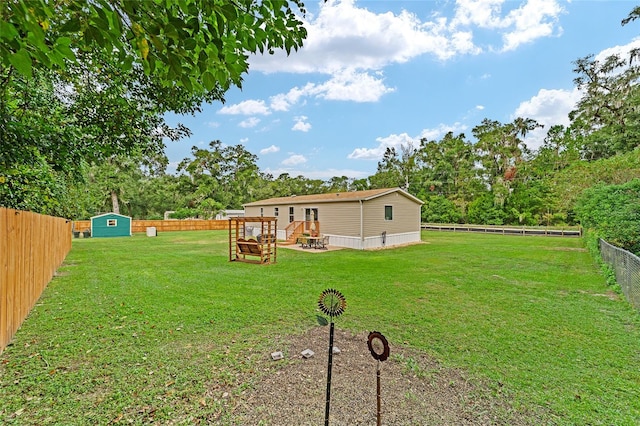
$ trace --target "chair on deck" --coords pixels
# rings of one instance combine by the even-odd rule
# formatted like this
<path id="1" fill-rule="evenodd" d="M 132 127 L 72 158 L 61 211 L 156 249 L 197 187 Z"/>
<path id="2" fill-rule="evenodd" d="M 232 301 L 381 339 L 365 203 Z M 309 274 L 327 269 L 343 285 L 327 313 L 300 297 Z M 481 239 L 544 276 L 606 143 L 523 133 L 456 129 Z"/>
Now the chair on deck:
<path id="1" fill-rule="evenodd" d="M 309 240 L 307 236 L 301 236 L 297 238 L 297 243 L 299 243 L 302 249 L 303 248 L 309 248 L 310 246 Z"/>
<path id="2" fill-rule="evenodd" d="M 319 249 L 327 249 L 327 247 L 329 244 L 329 236 L 321 236 L 316 242 L 316 248 Z"/>

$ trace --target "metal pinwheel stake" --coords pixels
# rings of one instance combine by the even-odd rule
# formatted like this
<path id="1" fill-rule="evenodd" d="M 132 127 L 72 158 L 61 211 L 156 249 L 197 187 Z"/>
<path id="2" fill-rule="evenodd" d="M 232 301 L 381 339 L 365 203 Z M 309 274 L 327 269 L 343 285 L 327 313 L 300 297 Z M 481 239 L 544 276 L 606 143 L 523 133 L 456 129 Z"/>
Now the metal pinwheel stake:
<path id="1" fill-rule="evenodd" d="M 334 333 L 334 325 L 333 318 L 342 314 L 346 307 L 346 301 L 344 297 L 339 291 L 332 289 L 326 289 L 320 296 L 318 303 L 318 307 L 322 312 L 330 317 L 330 335 L 328 357 L 328 370 L 326 395 L 325 418 L 325 426 L 329 426 L 330 397 L 331 379 Z"/>
<path id="2" fill-rule="evenodd" d="M 381 426 L 381 395 L 380 372 L 380 362 L 385 360 L 389 357 L 390 349 L 387 340 L 382 334 L 376 331 L 372 331 L 368 337 L 368 347 L 373 357 L 378 361 L 377 366 L 377 426 Z"/>

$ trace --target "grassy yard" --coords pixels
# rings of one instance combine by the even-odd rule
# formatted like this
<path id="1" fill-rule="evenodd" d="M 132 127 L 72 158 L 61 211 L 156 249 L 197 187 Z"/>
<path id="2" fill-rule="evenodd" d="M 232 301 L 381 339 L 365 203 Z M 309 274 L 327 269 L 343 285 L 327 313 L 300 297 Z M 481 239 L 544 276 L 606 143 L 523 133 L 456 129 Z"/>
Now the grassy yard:
<path id="1" fill-rule="evenodd" d="M 461 369 L 521 410 L 535 414 L 539 425 L 640 425 L 640 315 L 608 287 L 580 239 L 424 232 L 422 244 L 381 251 L 342 250 L 314 255 L 280 248 L 276 265 L 229 263 L 226 231 L 161 233 L 156 239 L 137 234 L 130 238 L 74 240 L 73 249 L 38 303 L 0 359 L 0 424 L 88 424 L 169 422 L 190 424 L 215 419 L 221 424 L 231 424 L 233 401 L 262 374 L 255 363 L 277 348 L 283 337 L 315 327 L 317 298 L 324 289 L 336 288 L 346 296 L 348 307 L 336 322 L 336 327 L 357 332 L 375 330 L 383 332 L 392 346 L 405 345 L 429 354 L 445 366 Z"/>

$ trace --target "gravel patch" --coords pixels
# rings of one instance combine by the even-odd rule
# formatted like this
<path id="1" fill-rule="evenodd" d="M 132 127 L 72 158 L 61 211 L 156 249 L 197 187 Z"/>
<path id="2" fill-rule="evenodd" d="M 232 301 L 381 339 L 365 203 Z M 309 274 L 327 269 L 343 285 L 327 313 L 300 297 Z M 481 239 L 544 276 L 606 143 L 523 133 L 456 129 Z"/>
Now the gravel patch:
<path id="1" fill-rule="evenodd" d="M 394 345 L 390 341 L 391 357 L 380 364 L 381 378 L 381 419 L 383 425 L 531 425 L 537 423 L 531 413 L 519 413 L 506 400 L 487 386 L 469 379 L 462 371 L 443 367 L 423 353 Z M 283 351 L 284 359 L 274 361 L 269 352 L 259 361 L 260 381 L 242 392 L 234 402 L 233 424 L 254 425 L 324 425 L 326 393 L 329 332 L 329 326 L 313 328 L 304 334 L 287 338 L 282 345 L 272 351 Z M 341 351 L 333 356 L 330 413 L 330 425 L 375 425 L 377 421 L 376 373 L 378 364 L 369 351 L 367 344 L 368 332 L 357 334 L 335 329 L 334 345 Z M 316 354 L 310 358 L 304 358 L 300 353 L 309 348 Z"/>

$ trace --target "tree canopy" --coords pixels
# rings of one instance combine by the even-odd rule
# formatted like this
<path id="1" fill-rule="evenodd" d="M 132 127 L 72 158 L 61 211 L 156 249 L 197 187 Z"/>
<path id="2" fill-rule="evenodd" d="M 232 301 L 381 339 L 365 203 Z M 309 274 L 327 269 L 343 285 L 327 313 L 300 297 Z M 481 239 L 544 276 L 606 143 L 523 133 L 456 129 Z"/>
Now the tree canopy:
<path id="1" fill-rule="evenodd" d="M 176 2 L 109 0 L 71 0 L 62 2 L 13 0 L 0 5 L 0 205 L 55 214 L 66 214 L 62 200 L 67 195 L 59 182 L 84 176 L 84 169 L 93 162 L 111 161 L 118 156 L 145 156 L 151 158 L 163 155 L 165 139 L 176 140 L 190 133 L 183 125 L 172 128 L 165 123 L 164 114 L 170 111 L 183 114 L 196 112 L 203 102 L 224 101 L 224 94 L 232 85 L 241 86 L 243 74 L 247 72 L 249 55 L 283 49 L 288 53 L 299 48 L 307 34 L 298 15 L 306 13 L 300 0 L 269 2 L 251 0 L 225 1 L 183 0 Z"/>
<path id="2" fill-rule="evenodd" d="M 301 0 L 275 1 L 238 0 L 231 2 L 222 0 L 139 1 L 117 0 L 71 0 L 60 2 L 18 0 L 5 2 L 1 8 L 0 35 L 0 63 L 4 69 L 13 68 L 23 76 L 30 77 L 35 67 L 65 69 L 67 64 L 81 62 L 81 52 L 99 49 L 113 56 L 120 68 L 126 71 L 138 64 L 150 75 L 163 86 L 179 85 L 196 92 L 208 91 L 218 87 L 225 91 L 231 84 L 240 86 L 243 74 L 248 71 L 248 54 L 283 49 L 288 53 L 299 48 L 306 36 L 306 30 L 297 14 L 306 12 Z"/>

